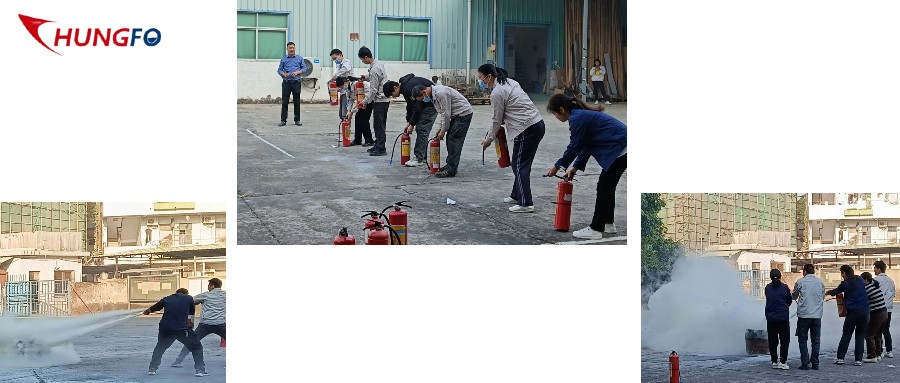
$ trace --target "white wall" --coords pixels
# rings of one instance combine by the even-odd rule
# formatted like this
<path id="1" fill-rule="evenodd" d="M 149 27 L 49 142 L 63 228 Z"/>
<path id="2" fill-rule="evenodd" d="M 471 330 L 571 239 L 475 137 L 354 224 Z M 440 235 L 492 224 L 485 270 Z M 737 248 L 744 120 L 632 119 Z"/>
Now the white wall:
<path id="1" fill-rule="evenodd" d="M 49 259 L 15 259 L 6 270 L 10 276 L 17 275 L 23 275 L 27 278 L 30 271 L 40 271 L 39 280 L 54 280 L 54 270 L 72 270 L 75 282 L 82 282 L 82 266 L 79 262 Z"/>
<path id="2" fill-rule="evenodd" d="M 168 215 L 173 214 L 173 211 L 153 211 L 154 202 L 103 202 L 103 210 L 104 217 L 119 216 L 134 216 L 157 215 Z M 226 211 L 226 203 L 204 202 L 195 202 L 195 209 L 191 210 L 179 210 L 174 214 L 206 212 L 215 213 L 219 212 L 222 213 Z"/>
<path id="3" fill-rule="evenodd" d="M 779 262 L 783 264 L 781 271 L 786 272 L 790 272 L 791 258 L 787 255 L 771 253 L 758 253 L 744 252 L 738 257 L 737 262 L 739 269 L 749 269 L 752 267 L 752 263 L 759 262 L 761 270 L 770 270 L 770 262 Z"/>
<path id="4" fill-rule="evenodd" d="M 237 60 L 237 76 L 238 98 L 249 98 L 255 100 L 262 99 L 269 96 L 273 99 L 281 97 L 281 79 L 276 73 L 279 61 L 272 61 Z M 427 63 L 421 64 L 407 64 L 384 62 L 389 80 L 396 81 L 401 77 L 407 74 L 412 73 L 419 77 L 430 78 L 435 75 L 440 76 L 445 73 L 449 75 L 453 70 L 431 69 Z M 333 73 L 333 67 L 322 67 L 321 77 L 317 83 L 318 90 L 312 89 L 312 82 L 304 82 L 304 86 L 301 92 L 301 102 L 327 102 L 329 98 L 327 87 Z M 354 76 L 368 74 L 368 65 L 361 67 L 354 67 Z M 326 56 L 322 62 L 332 63 Z M 470 73 L 474 76 L 477 66 L 475 66 Z M 462 70 L 460 74 L 466 72 Z"/>

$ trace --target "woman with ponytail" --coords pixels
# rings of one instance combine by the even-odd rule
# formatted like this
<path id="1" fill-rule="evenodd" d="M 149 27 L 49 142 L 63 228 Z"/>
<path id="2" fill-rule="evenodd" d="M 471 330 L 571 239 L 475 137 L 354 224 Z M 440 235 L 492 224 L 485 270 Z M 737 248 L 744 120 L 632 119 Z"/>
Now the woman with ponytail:
<path id="1" fill-rule="evenodd" d="M 787 285 L 781 281 L 781 272 L 777 269 L 771 269 L 770 274 L 770 283 L 766 285 L 764 290 L 766 299 L 765 310 L 769 348 L 773 369 L 789 370 L 786 360 L 788 355 L 790 335 L 790 326 L 789 307 L 792 301 L 791 292 Z M 780 341 L 780 359 L 778 354 L 779 348 Z"/>
<path id="2" fill-rule="evenodd" d="M 504 198 L 504 202 L 514 204 L 508 211 L 515 213 L 529 213 L 534 212 L 530 183 L 530 175 L 533 161 L 540 143 L 545 133 L 545 125 L 539 111 L 526 93 L 516 81 L 509 79 L 507 71 L 490 64 L 484 64 L 478 68 L 478 84 L 481 89 L 491 88 L 491 103 L 493 110 L 492 125 L 482 143 L 483 151 L 489 147 L 500 130 L 505 128 L 506 139 L 512 141 L 513 152 L 510 160 L 514 178 L 512 190 L 509 196 Z"/>
<path id="3" fill-rule="evenodd" d="M 581 100 L 561 94 L 556 94 L 550 98 L 547 109 L 561 122 L 569 122 L 570 142 L 561 158 L 548 170 L 547 175 L 555 176 L 561 168 L 567 168 L 566 177 L 574 177 L 577 170 L 584 171 L 589 158 L 592 157 L 603 167 L 598 180 L 595 208 L 591 224 L 583 229 L 572 233 L 576 238 L 599 239 L 605 234 L 616 234 L 616 228 L 614 223 L 615 191 L 618 183 L 626 168 L 627 154 L 627 129 L 625 124 L 609 115 L 602 112 L 603 106 L 590 107 Z"/>

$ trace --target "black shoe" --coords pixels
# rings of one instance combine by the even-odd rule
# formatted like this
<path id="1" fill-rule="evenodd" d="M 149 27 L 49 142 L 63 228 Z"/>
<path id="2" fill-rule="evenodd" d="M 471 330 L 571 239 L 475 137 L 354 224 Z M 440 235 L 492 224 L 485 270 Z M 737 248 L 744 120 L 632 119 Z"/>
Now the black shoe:
<path id="1" fill-rule="evenodd" d="M 807 370 L 811 369 L 809 367 L 805 365 L 801 365 L 799 368 L 799 370 Z"/>
<path id="2" fill-rule="evenodd" d="M 373 156 L 386 156 L 386 150 L 378 150 L 374 151 L 373 151 L 368 155 Z"/>
<path id="3" fill-rule="evenodd" d="M 440 178 L 444 178 L 455 177 L 456 173 L 451 173 L 450 171 L 442 169 L 443 170 L 441 170 L 435 174 L 435 177 Z"/>
<path id="4" fill-rule="evenodd" d="M 377 149 L 374 147 L 369 147 L 371 148 L 367 149 L 367 153 L 371 153 Z M 364 144 L 363 146 L 365 146 Z"/>
<path id="5" fill-rule="evenodd" d="M 369 147 L 374 145 L 374 142 L 368 142 L 361 145 L 364 147 Z"/>
<path id="6" fill-rule="evenodd" d="M 295 121 L 295 125 L 298 126 L 302 126 L 302 123 L 299 121 Z"/>
<path id="7" fill-rule="evenodd" d="M 819 365 L 817 364 L 813 364 L 812 366 L 812 370 L 819 370 Z"/>
<path id="8" fill-rule="evenodd" d="M 282 121 L 277 125 L 280 127 L 282 127 L 286 125 L 286 121 Z"/>
<path id="9" fill-rule="evenodd" d="M 349 146 L 360 146 L 360 144 L 361 143 L 351 142 Z"/>

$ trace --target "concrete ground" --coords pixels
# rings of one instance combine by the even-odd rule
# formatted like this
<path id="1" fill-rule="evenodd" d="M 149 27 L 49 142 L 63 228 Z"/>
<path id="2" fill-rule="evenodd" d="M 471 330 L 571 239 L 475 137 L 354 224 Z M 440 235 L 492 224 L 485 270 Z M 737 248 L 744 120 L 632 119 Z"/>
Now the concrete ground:
<path id="1" fill-rule="evenodd" d="M 195 377 L 192 358 L 188 355 L 183 368 L 174 368 L 168 367 L 181 349 L 181 344 L 177 342 L 163 355 L 163 362 L 156 376 L 147 375 L 150 359 L 157 340 L 159 315 L 133 317 L 74 340 L 74 347 L 82 359 L 79 364 L 41 368 L 0 368 L 0 382 L 32 382 L 36 383 L 95 382 L 107 383 L 156 382 L 225 382 L 225 349 L 219 346 L 219 337 L 213 334 L 208 336 L 202 340 L 206 368 L 210 375 L 203 377 Z"/>
<path id="2" fill-rule="evenodd" d="M 600 240 L 587 241 L 574 238 L 571 232 L 588 226 L 593 213 L 600 167 L 592 158 L 585 172 L 576 177 L 570 232 L 558 232 L 553 229 L 557 179 L 540 177 L 562 154 L 568 142 L 568 124 L 560 122 L 546 111 L 548 96 L 535 96 L 533 100 L 544 116 L 546 131 L 533 165 L 531 185 L 536 212 L 532 214 L 516 214 L 506 211 L 509 206 L 501 201 L 512 189 L 513 175 L 510 168 L 499 169 L 493 148 L 487 149 L 483 167 L 480 143 L 491 123 L 491 105 L 473 105 L 475 113 L 466 139 L 457 177 L 442 180 L 431 176 L 426 167 L 408 168 L 399 165 L 400 150 L 398 142 L 393 165 L 389 165 L 391 146 L 405 125 L 405 102 L 393 102 L 388 113 L 387 134 L 388 157 L 370 157 L 363 147 L 337 147 L 338 125 L 337 109 L 327 104 L 304 104 L 301 108 L 302 128 L 291 124 L 278 128 L 280 105 L 238 105 L 237 121 L 238 171 L 238 244 L 331 244 L 341 227 L 347 227 L 359 244 L 364 242 L 362 211 L 382 209 L 397 201 L 408 200 L 410 219 L 409 244 L 626 244 L 626 172 L 622 177 L 616 192 L 615 222 L 619 233 Z M 626 104 L 607 105 L 607 112 L 626 123 Z M 442 144 L 442 163 L 446 158 L 446 146 Z M 447 198 L 457 201 L 455 205 L 447 205 Z M 430 137 L 439 129 L 436 124 Z"/>

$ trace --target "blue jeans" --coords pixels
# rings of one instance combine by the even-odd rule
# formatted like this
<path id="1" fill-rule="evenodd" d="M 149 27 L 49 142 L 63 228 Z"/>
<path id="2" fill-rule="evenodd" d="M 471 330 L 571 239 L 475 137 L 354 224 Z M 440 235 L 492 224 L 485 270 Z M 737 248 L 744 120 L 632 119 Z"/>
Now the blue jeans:
<path id="1" fill-rule="evenodd" d="M 820 338 L 821 332 L 821 318 L 798 318 L 797 323 L 796 335 L 798 338 L 802 366 L 808 366 L 810 363 L 815 366 L 819 365 Z M 810 355 L 807 346 L 807 341 L 811 335 L 812 354 Z"/>
<path id="2" fill-rule="evenodd" d="M 865 336 L 869 319 L 869 311 L 867 310 L 863 313 L 848 312 L 843 325 L 843 333 L 838 346 L 837 355 L 837 359 L 844 359 L 848 349 L 851 336 L 855 336 L 855 348 L 854 353 L 855 361 L 861 362 L 863 358 L 863 353 L 865 340 Z"/>

